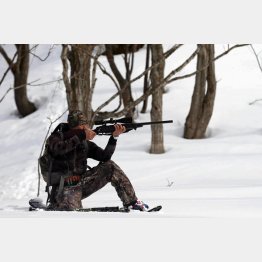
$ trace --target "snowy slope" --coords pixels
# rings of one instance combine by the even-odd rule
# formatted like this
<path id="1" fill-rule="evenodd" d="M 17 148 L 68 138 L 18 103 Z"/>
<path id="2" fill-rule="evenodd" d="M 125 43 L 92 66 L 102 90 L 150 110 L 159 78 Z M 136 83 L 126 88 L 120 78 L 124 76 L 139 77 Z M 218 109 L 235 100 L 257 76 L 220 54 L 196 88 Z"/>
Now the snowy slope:
<path id="1" fill-rule="evenodd" d="M 164 126 L 166 154 L 152 155 L 148 153 L 151 138 L 149 126 L 121 136 L 113 160 L 118 163 L 127 174 L 135 187 L 138 196 L 151 206 L 162 204 L 164 210 L 157 214 L 129 214 L 128 217 L 159 217 L 163 218 L 190 217 L 262 217 L 262 122 L 261 118 L 262 102 L 249 105 L 253 100 L 262 98 L 262 74 L 250 47 L 245 47 L 234 51 L 216 63 L 218 85 L 214 113 L 207 132 L 208 138 L 200 140 L 186 140 L 182 138 L 183 126 L 189 109 L 194 82 L 194 78 L 174 82 L 167 87 L 168 91 L 164 96 L 164 119 L 174 119 L 174 124 Z M 0 145 L 0 167 L 0 217 L 104 217 L 126 217 L 126 214 L 86 214 L 57 212 L 53 213 L 43 212 L 33 213 L 28 211 L 28 200 L 37 195 L 37 161 L 49 124 L 48 116 L 54 120 L 66 109 L 65 89 L 62 82 L 28 88 L 29 98 L 37 104 L 38 110 L 33 114 L 21 120 L 17 116 L 12 92 L 9 93 L 0 105 Z M 61 78 L 60 46 L 56 46 L 47 61 L 43 63 L 34 58 L 31 61 L 30 81 L 38 80 L 42 83 Z M 82 202 L 84 206 L 122 205 L 111 185 L 107 186 Z M 93 104 L 94 109 L 115 92 L 115 88 L 107 77 L 99 71 Z M 187 45 L 178 50 L 166 65 L 166 74 L 191 54 L 195 46 Z M 136 54 L 134 77 L 144 69 L 145 49 Z M 138 98 L 142 91 L 142 80 L 134 83 L 134 98 Z M 12 76 L 10 75 L 0 91 L 1 97 L 12 83 Z M 38 55 L 44 57 L 49 46 L 41 45 L 37 50 Z M 106 144 L 107 137 L 96 137 L 94 141 L 102 147 Z M 138 121 L 149 121 L 149 112 L 144 115 L 139 114 Z M 193 63 L 181 73 L 193 72 L 195 63 Z M 41 197 L 45 199 L 44 183 L 41 179 Z M 220 45 L 216 49 L 217 54 L 223 51 L 226 46 Z M 115 100 L 107 109 L 116 107 L 119 101 Z M 6 67 L 5 62 L 0 58 L 1 69 Z M 257 52 L 261 50 L 262 46 L 256 45 Z M 104 57 L 100 60 L 108 67 Z M 60 121 L 67 120 L 65 115 Z M 95 165 L 91 160 L 88 164 Z M 165 45 L 166 49 L 171 45 Z M 118 63 L 122 58 L 118 57 Z"/>

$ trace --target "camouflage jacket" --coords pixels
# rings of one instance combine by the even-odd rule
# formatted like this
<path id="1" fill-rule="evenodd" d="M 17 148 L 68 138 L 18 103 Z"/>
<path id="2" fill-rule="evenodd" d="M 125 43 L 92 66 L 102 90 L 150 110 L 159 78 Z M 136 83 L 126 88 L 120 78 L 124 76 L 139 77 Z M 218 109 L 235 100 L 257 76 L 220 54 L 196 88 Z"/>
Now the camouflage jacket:
<path id="1" fill-rule="evenodd" d="M 104 150 L 98 146 L 93 142 L 85 140 L 86 136 L 84 130 L 79 130 L 71 129 L 66 132 L 62 133 L 60 132 L 51 134 L 47 140 L 50 155 L 53 157 L 52 172 L 66 172 L 70 171 L 76 174 L 82 174 L 86 171 L 87 167 L 87 158 L 91 158 L 98 161 L 105 162 L 110 160 L 115 150 L 116 144 L 116 139 L 111 135 Z"/>

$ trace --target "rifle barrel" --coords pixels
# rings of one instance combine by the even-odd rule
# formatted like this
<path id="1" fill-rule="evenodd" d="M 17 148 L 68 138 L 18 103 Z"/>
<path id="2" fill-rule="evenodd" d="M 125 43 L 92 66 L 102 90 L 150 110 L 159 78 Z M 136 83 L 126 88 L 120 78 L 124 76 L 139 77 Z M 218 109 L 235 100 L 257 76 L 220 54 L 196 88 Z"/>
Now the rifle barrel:
<path id="1" fill-rule="evenodd" d="M 161 121 L 149 122 L 135 123 L 134 124 L 146 125 L 159 124 L 173 123 L 173 120 L 164 120 L 166 121 Z"/>

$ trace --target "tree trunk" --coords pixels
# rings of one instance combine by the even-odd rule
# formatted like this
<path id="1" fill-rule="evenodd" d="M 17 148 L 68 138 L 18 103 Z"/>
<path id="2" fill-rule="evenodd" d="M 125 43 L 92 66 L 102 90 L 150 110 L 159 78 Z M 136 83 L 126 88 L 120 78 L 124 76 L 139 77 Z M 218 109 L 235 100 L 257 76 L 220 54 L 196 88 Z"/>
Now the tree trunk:
<path id="1" fill-rule="evenodd" d="M 15 86 L 14 93 L 15 101 L 17 108 L 18 111 L 21 116 L 24 117 L 36 111 L 36 109 L 35 105 L 31 102 L 29 100 L 27 96 L 27 83 L 29 68 L 29 45 L 27 44 L 18 44 L 16 45 L 17 53 L 17 58 L 16 62 L 12 67 L 12 72 L 14 76 L 14 88 Z"/>
<path id="2" fill-rule="evenodd" d="M 158 90 L 153 93 L 152 96 L 151 120 L 152 121 L 162 121 L 162 101 L 163 89 L 158 87 L 164 78 L 164 71 L 165 61 L 162 44 L 153 45 L 155 44 L 151 45 L 152 61 L 152 65 L 155 63 L 160 62 L 158 66 L 152 68 L 150 76 L 153 90 L 158 88 Z M 164 148 L 163 135 L 163 127 L 162 123 L 157 125 L 152 125 L 151 128 L 152 132 L 150 153 L 160 154 L 165 152 Z"/>
<path id="3" fill-rule="evenodd" d="M 61 57 L 63 64 L 63 77 L 66 88 L 67 98 L 69 110 L 81 110 L 86 116 L 91 125 L 92 113 L 92 98 L 93 92 L 91 80 L 91 55 L 95 45 L 81 44 L 73 44 L 69 46 L 64 44 L 63 47 Z M 69 80 L 68 73 L 68 60 L 70 64 L 70 78 Z"/>
<path id="4" fill-rule="evenodd" d="M 215 64 L 214 63 L 214 45 L 200 45 L 201 50 L 198 55 L 197 64 L 197 70 L 200 70 L 196 75 L 194 90 L 191 103 L 191 107 L 185 123 L 184 138 L 192 139 L 205 137 L 206 130 L 212 115 L 213 111 L 214 104 L 216 92 Z"/>
<path id="5" fill-rule="evenodd" d="M 149 66 L 150 54 L 150 45 L 148 44 L 147 43 L 146 59 L 145 70 L 147 70 Z M 149 80 L 148 77 L 148 72 L 147 72 L 144 77 L 144 90 L 143 88 L 144 94 L 148 89 Z M 143 107 L 142 108 L 141 113 L 146 113 L 148 102 L 148 97 L 146 97 L 143 103 Z"/>
<path id="6" fill-rule="evenodd" d="M 122 96 L 123 104 L 125 108 L 127 106 L 134 101 L 132 95 L 131 89 L 131 85 L 129 83 L 129 79 L 123 77 L 119 70 L 118 69 L 114 60 L 114 57 L 112 49 L 112 45 L 105 45 L 106 49 L 106 56 L 109 63 L 111 69 L 119 84 L 120 88 L 120 89 L 124 89 L 121 96 Z M 134 109 L 135 108 L 131 109 L 127 112 L 126 117 L 133 117 L 134 113 Z"/>

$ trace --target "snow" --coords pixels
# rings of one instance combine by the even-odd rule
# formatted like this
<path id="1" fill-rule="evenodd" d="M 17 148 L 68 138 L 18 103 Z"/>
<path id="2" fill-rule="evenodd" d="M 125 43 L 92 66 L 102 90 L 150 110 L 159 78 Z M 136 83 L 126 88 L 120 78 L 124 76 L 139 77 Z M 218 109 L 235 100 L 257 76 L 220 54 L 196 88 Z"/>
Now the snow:
<path id="1" fill-rule="evenodd" d="M 145 127 L 121 136 L 113 159 L 128 175 L 140 199 L 152 206 L 161 204 L 164 208 L 158 213 L 150 213 L 134 212 L 129 214 L 115 213 L 38 212 L 28 212 L 28 199 L 36 197 L 38 180 L 37 161 L 50 122 L 49 118 L 53 120 L 63 113 L 67 107 L 65 90 L 62 82 L 28 87 L 28 97 L 39 107 L 36 112 L 25 118 L 18 118 L 12 91 L 8 94 L 1 104 L 0 117 L 0 161 L 1 165 L 0 180 L 0 219 L 18 218 L 31 218 L 30 223 L 35 226 L 51 218 L 57 219 L 64 228 L 72 223 L 72 219 L 79 218 L 77 228 L 88 234 L 88 230 L 98 227 L 107 231 L 109 235 L 103 236 L 110 242 L 109 234 L 113 233 L 113 228 L 107 229 L 103 222 L 124 230 L 133 222 L 138 226 L 138 230 L 144 230 L 145 234 L 151 234 L 148 225 L 159 220 L 171 226 L 162 233 L 158 225 L 157 232 L 159 239 L 166 237 L 169 233 L 175 235 L 183 222 L 174 219 L 189 219 L 187 226 L 198 233 L 197 228 L 193 229 L 189 224 L 195 225 L 197 218 L 235 218 L 239 219 L 248 218 L 257 219 L 262 217 L 262 122 L 261 118 L 262 100 L 250 105 L 252 101 L 262 98 L 262 73 L 258 67 L 256 59 L 250 47 L 243 47 L 233 51 L 216 62 L 216 67 L 218 84 L 214 112 L 208 128 L 206 139 L 188 140 L 182 138 L 184 123 L 189 109 L 194 82 L 194 78 L 174 82 L 167 87 L 167 92 L 164 96 L 163 120 L 174 120 L 173 124 L 164 125 L 166 154 L 154 155 L 148 153 L 151 139 L 150 127 Z M 61 78 L 60 46 L 56 45 L 48 60 L 42 62 L 35 58 L 31 58 L 31 66 L 29 82 L 40 79 L 37 83 L 44 83 Z M 83 201 L 83 207 L 122 205 L 111 185 L 108 185 Z M 95 109 L 116 91 L 109 79 L 98 70 L 97 84 L 94 95 L 93 108 Z M 193 52 L 195 45 L 184 45 L 166 64 L 166 75 Z M 145 48 L 136 55 L 133 77 L 137 75 L 144 69 Z M 9 74 L 0 91 L 0 98 L 12 84 L 12 75 Z M 142 80 L 134 83 L 134 98 L 138 98 L 142 91 Z M 50 45 L 40 45 L 35 52 L 44 58 Z M 108 137 L 97 137 L 93 140 L 102 147 L 106 144 Z M 145 115 L 139 114 L 137 121 L 150 121 L 149 109 Z M 40 197 L 46 200 L 45 185 L 41 178 Z M 179 74 L 181 75 L 194 71 L 195 61 Z M 216 49 L 217 54 L 222 53 L 226 45 L 218 45 Z M 117 99 L 104 110 L 118 107 Z M 205 221 L 209 237 L 209 229 L 213 226 L 212 221 Z M 1 71 L 7 66 L 0 56 L 0 65 Z M 14 229 L 28 223 L 18 220 L 18 225 Z M 262 50 L 262 45 L 255 45 L 257 53 Z M 56 228 L 55 220 L 51 220 L 50 228 Z M 169 241 L 166 245 L 166 250 L 173 250 Z M 105 58 L 101 57 L 101 62 L 108 68 Z M 234 234 L 234 222 L 228 222 Z M 147 238 L 142 235 L 137 245 Z M 89 161 L 89 165 L 96 165 L 95 161 Z M 66 122 L 66 113 L 61 120 Z M 127 232 L 132 233 L 133 226 Z M 119 246 L 125 248 L 124 242 Z M 165 45 L 166 50 L 171 45 Z M 12 48 L 7 46 L 11 53 Z M 117 62 L 121 59 L 119 55 Z M 167 252 L 166 257 L 170 257 Z"/>

